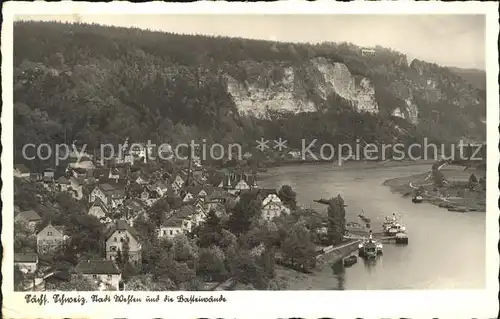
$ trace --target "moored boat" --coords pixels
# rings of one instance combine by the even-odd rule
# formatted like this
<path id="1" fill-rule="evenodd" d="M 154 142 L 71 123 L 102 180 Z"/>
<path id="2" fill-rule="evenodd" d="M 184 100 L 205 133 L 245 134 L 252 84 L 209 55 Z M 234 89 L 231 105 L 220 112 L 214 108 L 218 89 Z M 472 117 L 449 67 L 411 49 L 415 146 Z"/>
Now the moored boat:
<path id="1" fill-rule="evenodd" d="M 345 267 L 349 267 L 357 263 L 357 257 L 355 255 L 351 255 L 343 259 L 343 264 Z"/>
<path id="2" fill-rule="evenodd" d="M 423 197 L 419 195 L 417 195 L 413 197 L 412 200 L 413 203 L 421 203 L 423 201 Z"/>
<path id="3" fill-rule="evenodd" d="M 396 244 L 408 244 L 408 235 L 406 233 L 402 232 L 398 233 L 397 233 L 395 237 Z"/>
<path id="4" fill-rule="evenodd" d="M 376 241 L 372 238 L 372 233 L 370 230 L 370 233 L 369 238 L 358 245 L 358 253 L 361 257 L 371 259 L 369 258 L 374 258 L 381 254 L 383 248 L 382 244 Z"/>

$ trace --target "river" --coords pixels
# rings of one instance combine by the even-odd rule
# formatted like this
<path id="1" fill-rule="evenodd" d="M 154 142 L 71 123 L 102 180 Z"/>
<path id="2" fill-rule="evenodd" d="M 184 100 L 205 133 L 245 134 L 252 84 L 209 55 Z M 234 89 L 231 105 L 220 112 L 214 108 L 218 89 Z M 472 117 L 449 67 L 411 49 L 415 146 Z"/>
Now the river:
<path id="1" fill-rule="evenodd" d="M 399 214 L 407 228 L 409 239 L 409 246 L 397 246 L 393 244 L 384 244 L 384 254 L 373 263 L 367 264 L 361 259 L 353 266 L 336 275 L 331 267 L 323 267 L 310 276 L 306 288 L 294 288 L 299 289 L 326 290 L 331 289 L 361 290 L 380 289 L 482 289 L 485 285 L 485 250 L 486 214 L 477 212 L 465 213 L 450 212 L 430 204 L 413 204 L 409 198 L 391 192 L 389 188 L 383 185 L 384 180 L 422 173 L 430 170 L 430 165 L 412 165 L 408 166 L 367 168 L 367 164 L 350 162 L 341 167 L 331 164 L 307 164 L 272 168 L 262 176 L 259 185 L 264 188 L 278 188 L 286 184 L 290 185 L 297 194 L 297 201 L 303 206 L 325 211 L 325 206 L 311 202 L 315 199 L 328 198 L 341 194 L 347 205 L 347 221 L 358 221 L 357 216 L 363 209 L 365 215 L 375 224 L 394 212 Z"/>

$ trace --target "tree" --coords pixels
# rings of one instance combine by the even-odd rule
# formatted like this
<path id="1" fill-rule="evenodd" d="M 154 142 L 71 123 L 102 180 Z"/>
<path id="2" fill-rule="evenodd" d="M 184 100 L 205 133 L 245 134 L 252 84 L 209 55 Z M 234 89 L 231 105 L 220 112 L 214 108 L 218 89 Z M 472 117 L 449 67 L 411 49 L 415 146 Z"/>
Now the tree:
<path id="1" fill-rule="evenodd" d="M 469 178 L 468 184 L 468 188 L 471 190 L 474 190 L 477 186 L 479 182 L 478 181 L 477 177 L 472 173 Z"/>
<path id="2" fill-rule="evenodd" d="M 268 279 L 266 275 L 266 271 L 256 261 L 249 253 L 247 250 L 242 250 L 240 249 L 236 252 L 234 251 L 229 254 L 234 255 L 229 258 L 229 267 L 231 275 L 235 278 L 237 282 L 245 284 L 251 284 L 254 288 L 259 289 L 266 289 L 268 284 Z"/>
<path id="3" fill-rule="evenodd" d="M 255 198 L 255 194 L 251 192 L 240 194 L 240 199 L 233 209 L 233 211 L 229 218 L 229 222 L 228 225 L 231 232 L 237 235 L 247 232 L 250 228 L 253 219 L 258 218 L 261 212 L 261 201 L 257 198 Z"/>
<path id="4" fill-rule="evenodd" d="M 22 291 L 25 278 L 24 274 L 16 264 L 14 267 L 14 291 Z"/>
<path id="5" fill-rule="evenodd" d="M 148 212 L 149 220 L 157 227 L 161 226 L 165 221 L 167 218 L 167 216 L 171 209 L 171 207 L 169 203 L 167 198 L 162 198 L 157 201 L 156 201 Z"/>
<path id="6" fill-rule="evenodd" d="M 343 241 L 343 239 L 345 232 L 345 222 L 346 224 L 345 215 L 345 206 L 343 198 L 339 195 L 335 198 L 330 199 L 328 207 L 328 217 L 327 226 L 328 236 L 332 244 L 337 244 Z"/>
<path id="7" fill-rule="evenodd" d="M 128 280 L 125 284 L 125 290 L 132 291 L 165 291 L 174 290 L 178 287 L 168 278 L 164 279 L 154 279 L 152 275 L 148 274 L 144 274 L 142 275 L 135 276 Z"/>
<path id="8" fill-rule="evenodd" d="M 282 246 L 282 250 L 285 258 L 289 260 L 293 266 L 309 266 L 310 260 L 316 256 L 315 246 L 312 242 L 310 234 L 304 224 L 298 223 L 292 227 L 289 231 L 287 236 L 284 241 Z"/>
<path id="9" fill-rule="evenodd" d="M 213 210 L 210 210 L 207 215 L 207 219 L 200 227 L 198 231 L 198 246 L 206 248 L 215 245 L 219 245 L 222 237 L 222 231 L 221 220 Z"/>
<path id="10" fill-rule="evenodd" d="M 36 246 L 36 237 L 26 223 L 17 220 L 14 224 L 14 251 L 18 253 L 32 252 L 36 252 L 37 247 Z"/>
<path id="11" fill-rule="evenodd" d="M 289 185 L 283 185 L 279 191 L 278 190 L 278 195 L 284 204 L 292 210 L 295 210 L 297 206 L 296 199 L 296 194 Z"/>
<path id="12" fill-rule="evenodd" d="M 98 284 L 94 282 L 81 275 L 77 275 L 71 277 L 70 281 L 66 282 L 67 281 L 63 281 L 56 283 L 46 285 L 46 290 L 51 291 L 95 291 L 99 290 Z"/>
<path id="13" fill-rule="evenodd" d="M 219 247 L 213 246 L 209 248 L 204 248 L 200 249 L 199 256 L 197 264 L 197 274 L 210 281 L 214 280 L 219 281 L 223 280 L 227 278 L 228 272 L 226 268 L 224 263 L 225 259 L 225 254 Z"/>
<path id="14" fill-rule="evenodd" d="M 434 184 L 435 185 L 438 187 L 441 187 L 445 184 L 446 180 L 444 175 L 441 171 L 436 169 L 432 172 L 432 176 Z"/>

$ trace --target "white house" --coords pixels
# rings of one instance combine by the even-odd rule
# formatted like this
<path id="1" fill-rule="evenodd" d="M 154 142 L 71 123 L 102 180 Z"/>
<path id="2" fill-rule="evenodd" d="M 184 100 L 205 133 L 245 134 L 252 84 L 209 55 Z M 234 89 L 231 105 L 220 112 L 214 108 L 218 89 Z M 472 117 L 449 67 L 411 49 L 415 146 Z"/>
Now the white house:
<path id="1" fill-rule="evenodd" d="M 108 209 L 104 202 L 98 197 L 96 199 L 90 208 L 88 212 L 88 214 L 93 216 L 99 219 L 103 219 L 107 216 L 108 212 Z"/>
<path id="2" fill-rule="evenodd" d="M 189 202 L 193 200 L 194 198 L 193 194 L 189 193 L 191 192 L 186 192 L 183 197 L 182 200 L 184 202 Z"/>
<path id="3" fill-rule="evenodd" d="M 88 200 L 92 203 L 97 199 L 95 198 L 100 198 L 108 208 L 115 208 L 121 205 L 125 198 L 125 191 L 122 189 L 116 189 L 109 184 L 105 183 L 104 184 L 100 184 L 95 187 L 91 193 Z"/>
<path id="4" fill-rule="evenodd" d="M 162 224 L 157 231 L 157 234 L 158 238 L 169 238 L 169 239 L 173 238 L 178 235 L 183 233 L 183 224 L 182 220 L 174 219 L 169 219 Z"/>
<path id="5" fill-rule="evenodd" d="M 38 264 L 38 255 L 35 253 L 15 253 L 14 256 L 14 263 L 16 267 L 17 265 L 20 271 L 26 274 L 28 273 L 31 274 L 36 272 Z"/>
<path id="6" fill-rule="evenodd" d="M 271 220 L 276 217 L 281 215 L 282 214 L 289 214 L 290 212 L 289 208 L 287 208 L 276 194 L 269 194 L 262 202 L 262 208 L 261 210 L 262 214 L 262 218 L 266 220 Z"/>
<path id="7" fill-rule="evenodd" d="M 63 249 L 68 242 L 69 238 L 65 233 L 64 226 L 55 226 L 50 223 L 37 234 L 37 252 L 43 254 L 57 251 Z"/>
<path id="8" fill-rule="evenodd" d="M 123 252 L 126 244 L 128 250 L 129 262 L 135 265 L 141 264 L 142 260 L 142 247 L 136 230 L 123 220 L 118 220 L 110 226 L 106 233 L 106 260 L 115 260 L 118 254 L 118 251 Z"/>
<path id="9" fill-rule="evenodd" d="M 160 196 L 161 197 L 165 195 L 167 193 L 168 189 L 167 185 L 161 182 L 157 182 L 154 186 L 156 191 Z"/>
<path id="10" fill-rule="evenodd" d="M 75 273 L 79 274 L 95 283 L 99 286 L 103 283 L 103 284 L 111 286 L 114 290 L 119 290 L 119 285 L 122 277 L 121 272 L 117 266 L 113 261 L 109 260 L 83 260 L 75 267 Z"/>

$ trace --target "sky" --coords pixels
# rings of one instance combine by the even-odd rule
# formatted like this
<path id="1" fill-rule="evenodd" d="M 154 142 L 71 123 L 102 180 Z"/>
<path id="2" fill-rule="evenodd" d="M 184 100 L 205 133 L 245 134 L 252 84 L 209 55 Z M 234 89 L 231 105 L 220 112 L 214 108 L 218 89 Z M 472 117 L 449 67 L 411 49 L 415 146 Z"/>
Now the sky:
<path id="1" fill-rule="evenodd" d="M 77 21 L 127 27 L 134 27 L 183 34 L 196 34 L 215 35 L 290 42 L 348 42 L 365 47 L 379 45 L 393 49 L 414 58 L 442 65 L 485 70 L 485 41 L 486 31 L 484 15 L 422 15 L 362 15 L 358 14 L 302 15 L 297 14 L 267 15 L 186 15 L 103 15 L 65 15 L 53 16 L 43 15 L 17 16 L 18 20 L 36 20 L 73 22 Z"/>

